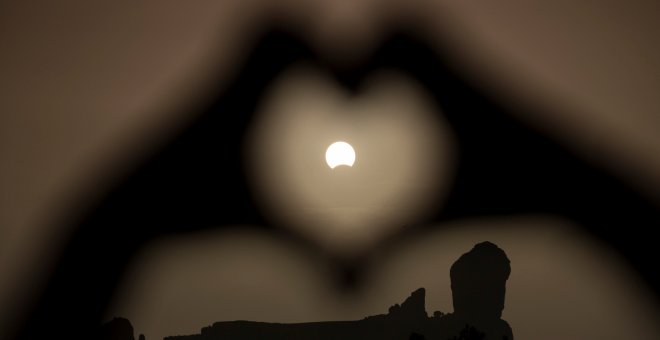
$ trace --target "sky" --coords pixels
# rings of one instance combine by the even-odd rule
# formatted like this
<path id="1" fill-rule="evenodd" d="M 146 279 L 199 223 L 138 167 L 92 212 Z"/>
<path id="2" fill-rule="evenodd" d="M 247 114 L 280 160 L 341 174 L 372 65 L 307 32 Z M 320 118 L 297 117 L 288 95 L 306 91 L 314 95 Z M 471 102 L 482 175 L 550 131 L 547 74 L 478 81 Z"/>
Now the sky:
<path id="1" fill-rule="evenodd" d="M 660 46 L 656 43 L 660 22 L 660 3 L 651 0 L 590 2 L 558 1 L 377 1 L 373 0 L 351 1 L 251 1 L 204 1 L 183 5 L 176 1 L 157 1 L 134 3 L 67 1 L 62 3 L 7 1 L 0 4 L 0 90 L 0 253 L 0 306 L 0 329 L 7 329 L 43 281 L 51 260 L 70 232 L 57 221 L 84 208 L 90 199 L 144 154 L 155 148 L 191 117 L 186 109 L 206 94 L 212 74 L 231 75 L 261 24 L 270 15 L 282 16 L 307 35 L 312 44 L 331 58 L 354 63 L 374 45 L 389 23 L 410 17 L 439 45 L 452 47 L 454 63 L 507 104 L 519 107 L 519 117 L 590 162 L 610 171 L 650 199 L 660 203 L 660 133 L 660 103 L 656 95 L 660 86 Z M 407 293 L 398 291 L 393 303 Z"/>

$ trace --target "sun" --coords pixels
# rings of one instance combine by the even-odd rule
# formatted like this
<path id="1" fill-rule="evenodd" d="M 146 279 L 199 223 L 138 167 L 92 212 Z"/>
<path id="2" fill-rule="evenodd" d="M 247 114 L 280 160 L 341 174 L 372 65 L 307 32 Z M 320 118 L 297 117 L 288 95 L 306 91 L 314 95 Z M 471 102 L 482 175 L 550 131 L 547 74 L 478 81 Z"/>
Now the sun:
<path id="1" fill-rule="evenodd" d="M 338 166 L 343 165 L 347 166 L 352 167 L 355 161 L 356 156 L 355 152 L 353 148 L 349 143 L 342 141 L 337 141 L 329 146 L 326 151 L 325 155 L 328 166 L 332 169 Z"/>

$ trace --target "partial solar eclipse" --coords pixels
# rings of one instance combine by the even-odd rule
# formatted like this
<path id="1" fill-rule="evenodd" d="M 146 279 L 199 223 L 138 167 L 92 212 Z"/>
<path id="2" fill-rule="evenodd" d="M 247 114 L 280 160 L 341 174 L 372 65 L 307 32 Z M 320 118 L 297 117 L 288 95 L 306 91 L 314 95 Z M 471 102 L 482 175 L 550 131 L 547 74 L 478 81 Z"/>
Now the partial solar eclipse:
<path id="1" fill-rule="evenodd" d="M 325 155 L 328 166 L 332 169 L 338 166 L 343 165 L 347 166 L 352 167 L 355 161 L 356 156 L 353 147 L 349 144 L 343 141 L 339 141 L 332 144 L 327 148 Z"/>

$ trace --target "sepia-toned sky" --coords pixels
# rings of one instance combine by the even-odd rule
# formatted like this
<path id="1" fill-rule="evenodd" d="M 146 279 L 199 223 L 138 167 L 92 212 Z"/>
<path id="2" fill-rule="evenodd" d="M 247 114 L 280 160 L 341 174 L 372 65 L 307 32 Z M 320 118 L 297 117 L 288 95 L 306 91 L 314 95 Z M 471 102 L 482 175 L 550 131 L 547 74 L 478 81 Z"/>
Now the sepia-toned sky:
<path id="1" fill-rule="evenodd" d="M 330 57 L 352 63 L 364 56 L 389 24 L 401 20 L 414 22 L 439 44 L 452 46 L 452 60 L 464 73 L 506 103 L 519 107 L 520 119 L 529 122 L 588 161 L 608 169 L 648 197 L 660 203 L 660 100 L 656 97 L 660 86 L 660 46 L 656 43 L 660 24 L 660 3 L 651 0 L 587 2 L 561 1 L 388 1 L 366 0 L 200 1 L 193 4 L 167 0 L 133 3 L 70 1 L 0 2 L 0 182 L 0 330 L 7 329 L 41 283 L 52 258 L 69 230 L 52 229 L 63 216 L 85 208 L 85 203 L 143 154 L 155 148 L 181 124 L 191 118 L 186 108 L 205 96 L 213 74 L 231 75 L 261 24 L 271 16 L 283 16 L 308 36 L 310 43 Z M 408 292 L 396 290 L 385 304 L 400 301 Z"/>

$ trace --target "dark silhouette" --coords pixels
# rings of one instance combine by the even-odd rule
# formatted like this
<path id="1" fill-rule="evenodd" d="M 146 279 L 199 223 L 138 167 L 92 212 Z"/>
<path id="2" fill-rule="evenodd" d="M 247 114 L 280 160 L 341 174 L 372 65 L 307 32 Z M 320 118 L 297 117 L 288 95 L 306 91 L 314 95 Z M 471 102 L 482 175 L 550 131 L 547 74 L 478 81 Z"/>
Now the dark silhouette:
<path id="1" fill-rule="evenodd" d="M 433 317 L 428 317 L 425 308 L 425 288 L 420 288 L 413 292 L 401 305 L 397 304 L 390 307 L 387 314 L 371 316 L 355 321 L 341 321 L 286 324 L 244 321 L 218 322 L 202 329 L 200 334 L 183 336 L 166 337 L 165 340 L 274 339 L 396 339 L 487 340 L 513 340 L 511 327 L 501 317 L 504 306 L 506 283 L 511 271 L 510 262 L 504 251 L 491 242 L 483 242 L 474 246 L 472 250 L 462 255 L 452 266 L 450 272 L 454 313 L 444 314 L 439 311 L 434 312 Z"/>
<path id="2" fill-rule="evenodd" d="M 427 317 L 425 309 L 425 288 L 420 288 L 412 293 L 401 305 L 396 304 L 389 308 L 389 313 L 367 317 L 361 320 L 347 321 L 312 322 L 308 323 L 287 324 L 243 321 L 217 322 L 210 326 L 202 328 L 201 333 L 193 335 L 165 337 L 165 340 L 209 340 L 230 339 L 234 340 L 251 339 L 267 339 L 271 340 L 288 339 L 314 339 L 318 340 L 329 339 L 335 339 L 356 340 L 361 339 L 406 340 L 415 332 L 419 339 L 428 327 L 428 323 L 431 319 Z"/>
<path id="3" fill-rule="evenodd" d="M 442 333 L 460 339 L 513 339 L 512 331 L 508 323 L 501 319 L 505 299 L 506 283 L 511 271 L 510 262 L 504 251 L 492 243 L 488 242 L 478 243 L 471 251 L 462 255 L 452 266 L 450 272 L 454 312 L 439 318 L 439 327 Z"/>
<path id="4" fill-rule="evenodd" d="M 120 318 L 116 317 L 101 326 L 98 338 L 100 340 L 134 340 L 134 330 L 132 325 L 129 320 L 124 318 Z M 140 340 L 144 340 L 144 336 L 140 335 Z"/>
<path id="5" fill-rule="evenodd" d="M 480 340 L 485 338 L 486 334 L 481 332 L 474 327 L 473 326 L 465 325 L 465 326 L 460 332 L 458 335 L 447 339 L 451 340 Z M 502 338 L 506 340 L 506 336 Z"/>
<path id="6" fill-rule="evenodd" d="M 414 332 L 410 334 L 409 340 L 424 340 L 425 338 L 424 336 L 418 333 Z"/>

